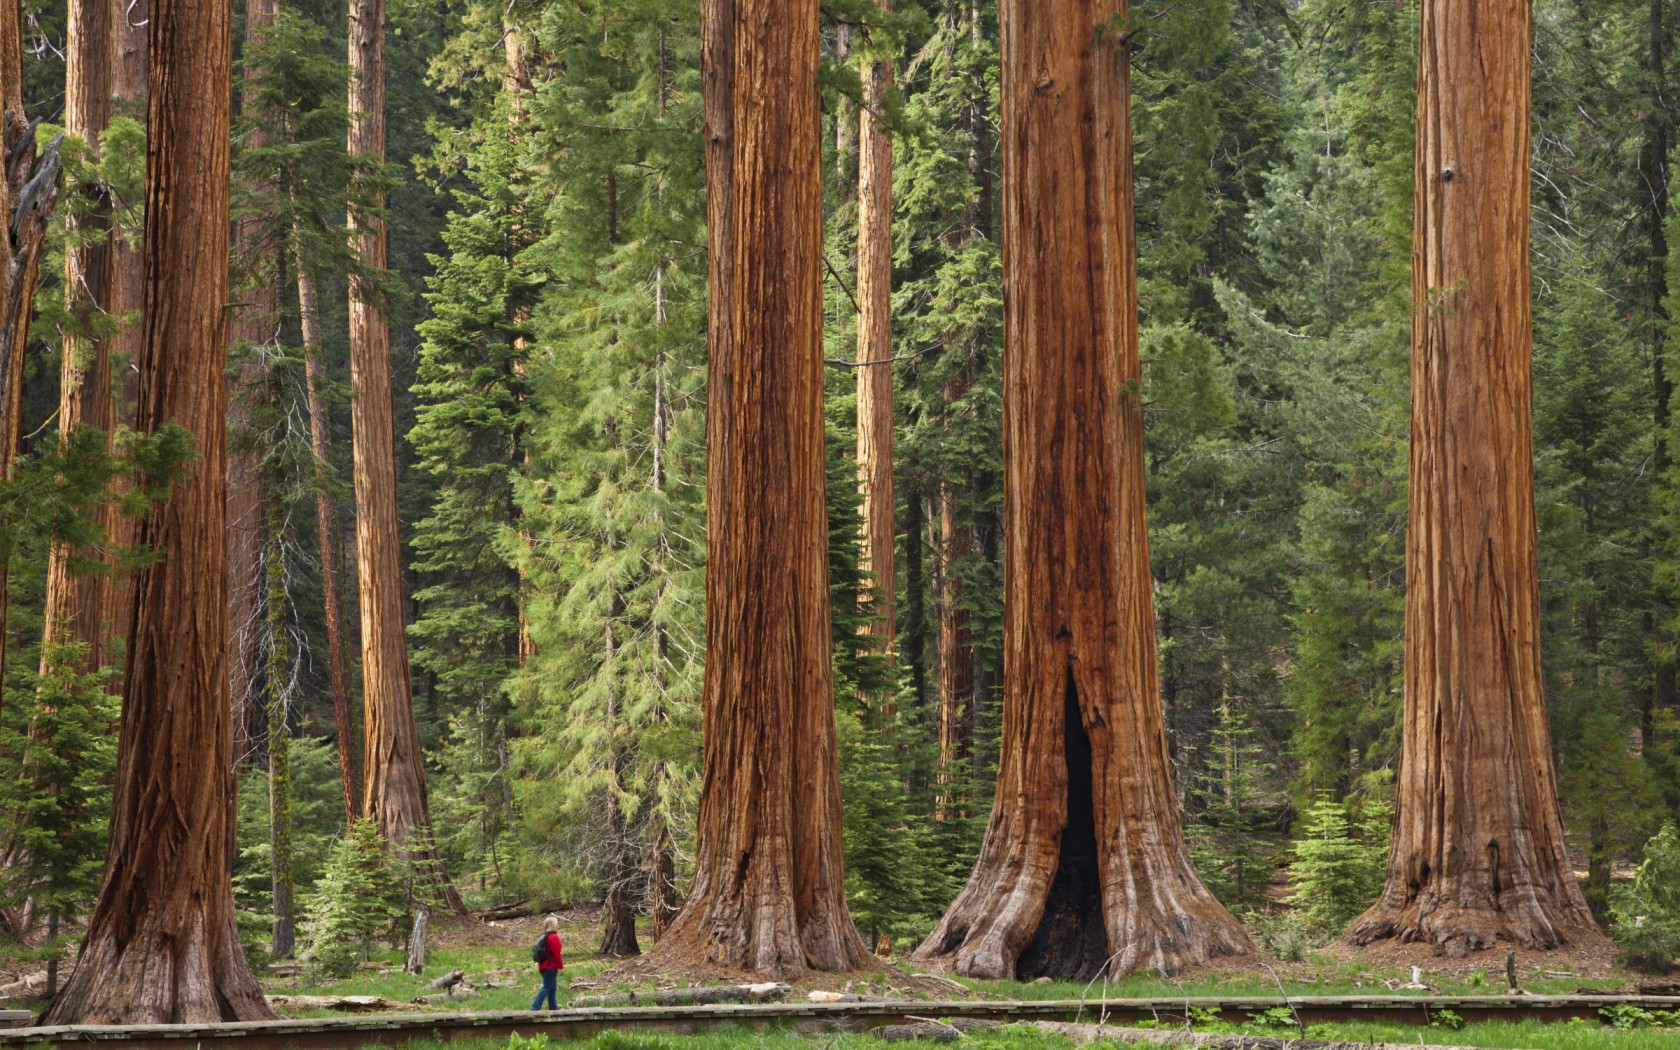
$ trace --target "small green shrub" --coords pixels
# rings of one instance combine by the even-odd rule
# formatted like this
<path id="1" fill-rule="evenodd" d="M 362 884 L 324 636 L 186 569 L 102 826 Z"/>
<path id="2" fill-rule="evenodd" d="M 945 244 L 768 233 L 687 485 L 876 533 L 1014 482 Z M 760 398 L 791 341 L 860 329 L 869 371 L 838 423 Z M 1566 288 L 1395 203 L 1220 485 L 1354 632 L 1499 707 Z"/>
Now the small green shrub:
<path id="1" fill-rule="evenodd" d="M 308 913 L 313 917 L 313 948 L 319 968 L 330 976 L 347 976 L 369 955 L 374 939 L 407 914 L 399 874 L 390 863 L 382 838 L 374 821 L 359 820 L 333 845 Z"/>
<path id="2" fill-rule="evenodd" d="M 1244 917 L 1252 934 L 1267 954 L 1280 961 L 1293 963 L 1303 961 L 1310 950 L 1325 942 L 1325 937 L 1317 934 L 1296 916 L 1283 914 L 1252 912 Z"/>
<path id="3" fill-rule="evenodd" d="M 1680 959 L 1680 828 L 1669 822 L 1644 847 L 1642 862 L 1631 885 L 1616 894 L 1613 910 L 1616 921 L 1615 936 L 1627 964 L 1641 968 L 1665 972 L 1673 968 Z"/>
<path id="4" fill-rule="evenodd" d="M 1386 870 L 1387 838 L 1386 807 L 1376 803 L 1365 803 L 1357 830 L 1350 820 L 1344 805 L 1323 794 L 1306 815 L 1305 837 L 1294 841 L 1295 860 L 1289 870 L 1297 891 L 1287 899 L 1299 908 L 1301 920 L 1313 930 L 1327 934 L 1338 932 L 1374 901 L 1382 889 Z"/>
<path id="5" fill-rule="evenodd" d="M 1601 1008 L 1598 1013 L 1610 1027 L 1620 1030 L 1628 1030 L 1649 1027 L 1657 1023 L 1658 1019 L 1652 1012 L 1631 1004 L 1621 1003 Z"/>
<path id="6" fill-rule="evenodd" d="M 1463 1028 L 1466 1023 L 1462 1016 L 1448 1009 L 1444 1009 L 1434 1012 L 1429 1027 L 1455 1031 Z"/>

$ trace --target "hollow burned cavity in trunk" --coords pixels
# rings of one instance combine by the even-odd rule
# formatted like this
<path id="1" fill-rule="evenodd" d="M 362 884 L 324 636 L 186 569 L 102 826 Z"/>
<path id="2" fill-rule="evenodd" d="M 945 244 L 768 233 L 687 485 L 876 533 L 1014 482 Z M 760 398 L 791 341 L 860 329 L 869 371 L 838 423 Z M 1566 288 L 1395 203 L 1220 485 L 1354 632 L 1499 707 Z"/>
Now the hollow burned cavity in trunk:
<path id="1" fill-rule="evenodd" d="M 1066 824 L 1061 835 L 1056 869 L 1036 933 L 1015 965 L 1018 979 L 1032 979 L 1042 976 L 1086 981 L 1097 975 L 1109 953 L 1104 933 L 1094 811 L 1091 743 L 1080 714 L 1077 692 L 1071 671 L 1068 676 L 1064 706 L 1063 758 L 1066 766 Z"/>

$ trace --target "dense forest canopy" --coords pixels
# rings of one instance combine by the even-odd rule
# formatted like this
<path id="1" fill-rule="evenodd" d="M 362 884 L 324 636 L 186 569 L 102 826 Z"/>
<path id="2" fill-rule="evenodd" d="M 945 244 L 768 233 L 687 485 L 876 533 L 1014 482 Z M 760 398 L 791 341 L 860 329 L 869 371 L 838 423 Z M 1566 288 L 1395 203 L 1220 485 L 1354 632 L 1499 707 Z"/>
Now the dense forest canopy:
<path id="1" fill-rule="evenodd" d="M 1420 5 L 1406 0 L 1141 0 L 1137 3 L 826 0 L 779 45 L 815 72 L 821 97 L 729 100 L 705 73 L 723 47 L 742 70 L 788 67 L 718 20 L 778 4 L 681 0 L 247 0 L 234 7 L 224 76 L 228 275 L 214 369 L 226 373 L 226 666 L 238 814 L 233 896 L 246 946 L 280 953 L 352 922 L 334 909 L 366 841 L 401 844 L 402 915 L 532 899 L 604 902 L 604 951 L 630 955 L 676 922 L 690 891 L 722 896 L 706 851 L 732 823 L 702 802 L 704 738 L 733 681 L 833 697 L 786 714 L 787 752 L 837 757 L 763 775 L 839 799 L 840 841 L 793 829 L 844 859 L 844 893 L 826 934 L 840 969 L 862 949 L 910 951 L 932 932 L 975 869 L 999 777 L 1017 767 L 1005 735 L 1006 592 L 1005 565 L 1022 520 L 1049 531 L 1075 504 L 1010 504 L 1005 401 L 1033 385 L 1006 357 L 1033 345 L 1004 312 L 1073 292 L 1012 256 L 1067 200 L 1011 197 L 1010 121 L 1000 22 L 1098 13 L 1083 52 L 1131 133 L 1126 208 L 1076 220 L 1127 231 L 1109 250 L 1046 241 L 1032 256 L 1137 269 L 1122 293 L 1137 374 L 1111 375 L 1114 398 L 1140 410 L 1141 438 L 1097 478 L 1147 521 L 1147 562 L 1117 594 L 1146 595 L 1165 741 L 1160 778 L 1223 953 L 1332 940 L 1382 893 L 1403 731 L 1412 406 L 1413 245 Z M 153 220 L 167 100 L 147 97 L 143 52 L 192 3 L 27 0 L 13 10 L 6 141 L 40 144 L 8 151 L 9 208 L 36 166 L 63 166 L 55 206 L 38 227 L 38 286 L 8 293 L 1 503 L 0 932 L 33 943 L 94 917 L 112 813 L 120 703 L 137 592 L 190 549 L 137 526 L 209 478 L 208 445 L 183 416 L 134 414 L 144 308 L 135 282 L 152 233 L 221 244 Z M 1582 902 L 1607 930 L 1639 906 L 1620 878 L 1680 808 L 1680 437 L 1671 409 L 1680 226 L 1670 195 L 1675 27 L 1670 5 L 1532 0 L 1528 191 L 1539 678 L 1568 862 L 1582 870 Z M 725 572 L 750 625 L 725 646 L 707 609 Z M 822 225 L 783 230 L 740 209 L 786 196 Z M 1055 727 L 1079 710 L 1073 678 L 1054 671 Z M 771 520 L 773 548 L 729 545 Z"/>

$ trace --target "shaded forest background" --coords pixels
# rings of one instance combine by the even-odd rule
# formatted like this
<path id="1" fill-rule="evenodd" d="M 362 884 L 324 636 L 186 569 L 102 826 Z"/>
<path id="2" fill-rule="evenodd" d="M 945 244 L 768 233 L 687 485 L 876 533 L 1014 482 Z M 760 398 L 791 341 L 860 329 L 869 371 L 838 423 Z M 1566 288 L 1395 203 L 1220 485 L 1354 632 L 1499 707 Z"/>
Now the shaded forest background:
<path id="1" fill-rule="evenodd" d="M 234 300 L 245 313 L 230 358 L 230 445 L 264 493 L 231 521 L 261 555 L 232 572 L 240 792 L 238 899 L 258 930 L 274 905 L 276 819 L 290 822 L 291 873 L 304 917 L 344 820 L 323 588 L 343 604 L 352 713 L 359 687 L 345 300 L 352 276 L 378 278 L 389 302 L 409 642 L 435 843 L 468 902 L 590 897 L 661 920 L 679 899 L 693 842 L 704 629 L 705 247 L 698 4 L 680 0 L 389 3 L 388 165 L 346 155 L 345 8 L 310 0 L 287 4 L 265 40 L 236 39 Z M 1131 16 L 1149 513 L 1162 683 L 1176 784 L 1198 869 L 1222 902 L 1252 919 L 1270 948 L 1333 933 L 1380 889 L 1400 720 L 1416 11 L 1404 1 L 1147 0 Z M 1001 670 L 1001 274 L 997 228 L 996 6 L 955 0 L 828 0 L 824 28 L 830 570 L 849 906 L 870 943 L 924 935 L 969 874 L 993 793 Z M 1595 912 L 1609 914 L 1613 876 L 1680 807 L 1680 486 L 1670 399 L 1670 243 L 1680 245 L 1668 187 L 1673 129 L 1666 6 L 1535 0 L 1533 190 L 1535 416 L 1544 666 L 1565 818 Z M 10 570 L 0 768 L 14 769 L 49 714 L 66 741 L 53 776 L 0 776 L 0 806 L 28 811 L 31 784 L 85 790 L 89 802 L 32 871 L 0 896 L 14 918 L 49 877 L 53 906 L 74 917 L 92 901 L 102 860 L 101 783 L 112 775 L 110 672 L 64 670 L 40 652 L 50 542 L 101 542 L 59 495 L 77 485 L 57 461 L 60 358 L 89 323 L 65 310 L 63 254 L 89 236 L 69 204 L 56 221 L 25 376 L 22 467 L 0 496 Z M 890 61 L 895 81 L 882 110 L 895 142 L 892 268 L 896 556 L 892 654 L 871 643 L 870 577 L 860 566 L 855 450 L 859 63 Z M 68 149 L 66 202 L 103 192 L 133 226 L 144 129 L 117 122 L 100 154 Z M 26 3 L 26 104 L 31 119 L 63 120 L 65 9 Z M 358 271 L 345 229 L 345 211 L 386 192 L 389 270 Z M 327 456 L 313 446 L 305 342 L 318 338 Z M 1327 864 L 1350 882 L 1337 895 L 1288 895 Z M 325 493 L 339 561 L 324 575 L 315 516 Z M 299 276 L 318 293 L 302 311 Z"/>

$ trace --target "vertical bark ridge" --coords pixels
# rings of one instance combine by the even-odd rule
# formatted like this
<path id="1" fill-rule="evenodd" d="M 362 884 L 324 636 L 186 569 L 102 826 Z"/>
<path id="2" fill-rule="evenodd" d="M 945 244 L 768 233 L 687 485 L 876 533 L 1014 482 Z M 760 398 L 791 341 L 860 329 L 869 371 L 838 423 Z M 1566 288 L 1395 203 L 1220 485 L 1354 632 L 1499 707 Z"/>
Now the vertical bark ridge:
<path id="1" fill-rule="evenodd" d="M 248 432 L 252 401 L 266 395 L 266 369 L 262 353 L 252 353 L 230 381 L 229 415 L 232 434 L 244 437 L 231 447 L 228 465 L 227 510 L 229 646 L 230 690 L 235 709 L 236 757 L 241 761 L 254 758 L 264 749 L 257 734 L 265 702 L 256 689 L 263 660 L 263 553 L 267 500 L 260 453 Z M 274 342 L 278 320 L 281 246 L 264 232 L 265 218 L 258 214 L 243 214 L 235 222 L 233 250 L 244 276 L 236 291 L 229 345 L 261 348 Z M 261 41 L 271 32 L 280 12 L 279 0 L 247 0 L 245 41 Z M 243 74 L 242 106 L 252 106 L 262 70 L 248 65 Z M 252 147 L 268 145 L 273 137 L 260 127 L 252 134 Z M 260 199 L 273 190 L 273 186 L 253 185 L 248 188 Z"/>
<path id="2" fill-rule="evenodd" d="M 115 328 L 105 337 L 113 370 L 120 379 L 114 379 L 112 391 L 114 423 L 133 425 L 138 392 L 137 375 L 131 364 L 137 359 L 142 329 L 137 319 L 142 309 L 144 272 L 140 250 L 119 230 L 114 230 L 110 256 L 109 315 L 114 318 L 136 318 Z M 112 113 L 144 121 L 148 88 L 147 27 L 150 8 L 145 0 L 106 0 L 113 6 Z M 108 637 L 115 643 L 125 642 L 132 624 L 134 591 L 132 575 L 124 574 L 114 578 L 106 591 L 108 604 L 102 618 L 108 623 Z M 111 542 L 117 547 L 132 547 L 139 523 L 126 515 L 115 512 L 107 522 Z M 117 491 L 125 491 L 127 481 L 117 480 Z"/>
<path id="3" fill-rule="evenodd" d="M 707 657 L 703 695 L 703 775 L 693 884 L 686 905 L 662 940 L 643 958 L 650 967 L 705 963 L 775 975 L 854 969 L 867 957 L 844 904 L 836 741 L 833 718 L 826 543 L 826 495 L 822 397 L 820 120 L 817 95 L 818 11 L 816 0 L 711 0 L 702 9 L 702 41 L 707 150 L 710 292 L 709 321 Z"/>
<path id="4" fill-rule="evenodd" d="M 444 904 L 458 913 L 465 909 L 433 848 L 407 845 L 412 831 L 429 827 L 428 798 L 412 701 L 410 668 L 405 631 L 389 337 L 384 301 L 372 275 L 388 264 L 383 218 L 353 208 L 349 214 L 352 242 L 364 272 L 351 277 L 349 299 L 354 483 L 364 705 L 363 816 L 376 820 L 384 838 L 408 851 L 419 870 L 428 874 Z M 348 145 L 351 155 L 385 161 L 385 5 L 383 0 L 353 0 L 349 8 L 350 112 Z"/>
<path id="5" fill-rule="evenodd" d="M 192 433 L 199 459 L 141 526 L 141 540 L 167 555 L 136 576 L 137 614 L 129 641 L 108 857 L 103 883 L 74 974 L 46 1016 L 46 1023 L 194 1023 L 272 1018 L 239 944 L 230 882 L 233 838 L 232 742 L 226 661 L 225 526 L 225 307 L 228 291 L 231 32 L 229 7 L 154 0 L 152 12 L 146 194 L 144 331 L 139 358 L 138 427 L 147 433 L 172 420 Z"/>
<path id="6" fill-rule="evenodd" d="M 1404 720 L 1394 831 L 1384 895 L 1347 933 L 1356 945 L 1386 938 L 1431 943 L 1456 956 L 1503 941 L 1538 949 L 1598 936 L 1566 853 L 1541 678 L 1533 447 L 1529 246 L 1529 117 L 1531 9 L 1529 0 L 1424 0 L 1421 13 L 1413 277 L 1412 385 Z"/>
<path id="7" fill-rule="evenodd" d="M 995 807 L 970 881 L 914 957 L 976 977 L 1013 977 L 1021 972 L 1090 977 L 1104 964 L 1115 976 L 1150 967 L 1170 971 L 1253 950 L 1239 924 L 1211 897 L 1190 865 L 1177 812 L 1160 701 L 1145 517 L 1127 70 L 1123 45 L 1099 30 L 1126 11 L 1120 0 L 1006 0 L 1002 6 L 1003 228 L 1005 291 L 1004 429 L 1006 548 L 1003 733 Z M 1091 946 L 1078 917 L 1091 893 L 1099 895 L 1103 945 Z M 1094 845 L 1094 864 L 1081 856 L 1085 834 Z"/>
<path id="8" fill-rule="evenodd" d="M 895 539 L 896 535 L 893 471 L 892 260 L 892 140 L 882 118 L 892 78 L 891 60 L 874 54 L 863 60 L 863 104 L 859 108 L 857 287 L 857 456 L 862 523 L 858 566 L 868 581 L 865 600 L 873 617 L 862 630 L 876 640 L 877 651 L 890 655 L 894 652 L 896 633 Z M 888 700 L 882 707 L 883 718 L 891 719 L 895 706 Z M 877 0 L 882 11 L 890 10 L 891 0 Z"/>
<path id="9" fill-rule="evenodd" d="M 66 303 L 76 321 L 64 333 L 59 408 L 60 442 L 84 425 L 112 435 L 116 419 L 112 389 L 111 340 L 93 331 L 98 315 L 110 308 L 114 247 L 108 239 L 86 244 L 66 254 Z M 96 152 L 111 115 L 114 38 L 112 0 L 74 0 L 69 4 L 66 55 L 65 131 L 84 140 Z M 49 556 L 43 620 L 43 653 L 66 631 L 69 639 L 88 646 L 80 665 L 83 671 L 93 671 L 107 662 L 109 637 L 106 615 L 110 605 L 111 576 L 102 572 L 75 574 L 70 571 L 71 550 L 64 544 L 54 544 Z M 109 235 L 111 225 L 108 200 L 95 199 L 85 225 Z M 107 504 L 94 510 L 95 519 L 109 531 L 115 523 L 115 508 Z"/>

